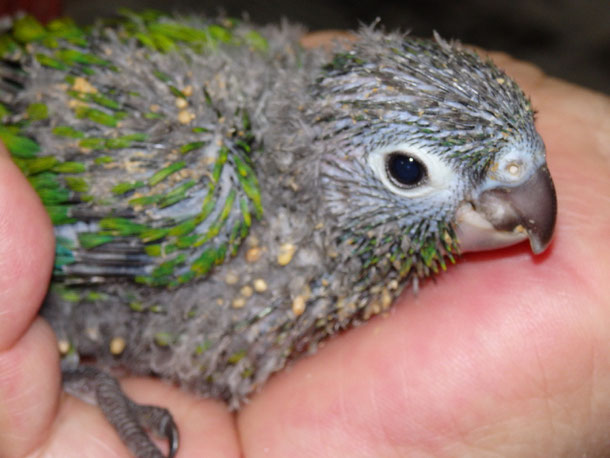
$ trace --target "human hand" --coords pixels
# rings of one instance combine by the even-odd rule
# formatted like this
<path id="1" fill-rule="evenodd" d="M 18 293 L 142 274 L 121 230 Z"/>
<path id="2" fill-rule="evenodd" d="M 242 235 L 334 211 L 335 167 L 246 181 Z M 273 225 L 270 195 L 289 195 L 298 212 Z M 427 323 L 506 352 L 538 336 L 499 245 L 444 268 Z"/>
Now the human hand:
<path id="1" fill-rule="evenodd" d="M 170 408 L 182 434 L 179 456 L 374 456 L 572 456 L 580 453 L 598 457 L 610 453 L 607 432 L 610 417 L 610 246 L 604 238 L 610 229 L 610 192 L 609 129 L 610 102 L 607 97 L 546 77 L 531 66 L 494 53 L 493 58 L 519 82 L 540 112 L 537 125 L 547 147 L 549 166 L 557 188 L 559 208 L 555 240 L 545 254 L 534 257 L 525 244 L 500 251 L 469 255 L 422 289 L 417 296 L 406 290 L 391 312 L 329 341 L 315 356 L 302 359 L 276 376 L 234 417 L 220 402 L 198 398 L 155 379 L 129 378 L 122 382 L 126 391 L 134 400 Z M 2 456 L 128 456 L 127 451 L 97 408 L 61 393 L 55 338 L 35 312 L 46 289 L 52 257 L 52 232 L 39 202 L 5 154 L 0 160 L 0 448 Z"/>

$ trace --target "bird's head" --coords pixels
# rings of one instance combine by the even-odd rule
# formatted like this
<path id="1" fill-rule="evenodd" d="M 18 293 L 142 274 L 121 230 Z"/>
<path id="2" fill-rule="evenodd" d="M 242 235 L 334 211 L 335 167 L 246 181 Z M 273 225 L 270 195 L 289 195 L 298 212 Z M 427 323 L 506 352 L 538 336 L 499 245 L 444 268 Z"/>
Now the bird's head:
<path id="1" fill-rule="evenodd" d="M 439 39 L 429 41 L 382 34 L 368 29 L 350 51 L 336 55 L 316 83 L 317 99 L 315 119 L 322 148 L 319 177 L 322 200 L 331 225 L 331 237 L 339 252 L 358 257 L 363 267 L 375 266 L 379 271 L 396 271 L 403 275 L 415 268 L 418 274 L 424 276 L 445 266 L 445 258 L 461 252 L 492 249 L 514 244 L 529 238 L 533 253 L 541 253 L 550 242 L 555 224 L 556 202 L 554 187 L 546 165 L 544 144 L 534 127 L 534 114 L 529 101 L 514 81 L 489 61 L 484 61 L 474 53 Z"/>

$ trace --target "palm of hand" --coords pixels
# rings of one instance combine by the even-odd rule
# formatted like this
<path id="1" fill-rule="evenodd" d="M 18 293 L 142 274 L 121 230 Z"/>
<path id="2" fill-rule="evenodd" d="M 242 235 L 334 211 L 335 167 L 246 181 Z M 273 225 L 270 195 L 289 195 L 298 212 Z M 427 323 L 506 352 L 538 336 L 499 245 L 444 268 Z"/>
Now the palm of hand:
<path id="1" fill-rule="evenodd" d="M 546 254 L 534 258 L 525 245 L 487 254 L 470 255 L 419 293 L 406 292 L 391 313 L 330 341 L 315 357 L 304 358 L 272 379 L 236 417 L 217 401 L 200 399 L 153 379 L 125 379 L 125 389 L 134 400 L 170 407 L 181 430 L 180 456 L 307 456 L 348 454 L 352 456 L 458 456 L 493 451 L 503 456 L 555 456 L 586 452 L 603 455 L 605 428 L 610 418 L 610 302 L 606 282 L 610 275 L 610 248 L 604 237 L 610 229 L 610 212 L 604 202 L 610 194 L 608 151 L 610 132 L 603 123 L 610 111 L 608 99 L 543 76 L 533 68 L 498 55 L 496 60 L 516 78 L 540 112 L 538 127 L 546 143 L 549 163 L 557 188 L 559 211 L 555 241 Z M 11 196 L 0 203 L 0 298 L 0 448 L 10 456 L 34 455 L 81 456 L 128 456 L 127 452 L 98 409 L 61 393 L 54 338 L 48 328 L 35 314 L 48 278 L 51 255 L 51 230 L 27 185 L 5 157 L 1 159 L 0 196 Z"/>

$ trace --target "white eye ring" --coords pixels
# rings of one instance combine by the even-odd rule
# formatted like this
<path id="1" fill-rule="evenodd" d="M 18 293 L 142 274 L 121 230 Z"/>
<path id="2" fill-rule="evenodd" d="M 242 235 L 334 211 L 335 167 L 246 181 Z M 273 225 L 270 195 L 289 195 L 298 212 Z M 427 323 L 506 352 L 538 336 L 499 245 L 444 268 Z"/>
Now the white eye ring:
<path id="1" fill-rule="evenodd" d="M 456 179 L 456 173 L 437 156 L 418 146 L 403 143 L 388 146 L 375 150 L 368 154 L 367 161 L 371 168 L 386 187 L 396 194 L 409 198 L 422 197 L 432 193 L 450 189 L 453 183 Z M 426 171 L 426 178 L 419 183 L 411 187 L 400 186 L 393 178 L 388 175 L 388 159 L 391 155 L 397 153 L 412 157 L 423 165 Z"/>

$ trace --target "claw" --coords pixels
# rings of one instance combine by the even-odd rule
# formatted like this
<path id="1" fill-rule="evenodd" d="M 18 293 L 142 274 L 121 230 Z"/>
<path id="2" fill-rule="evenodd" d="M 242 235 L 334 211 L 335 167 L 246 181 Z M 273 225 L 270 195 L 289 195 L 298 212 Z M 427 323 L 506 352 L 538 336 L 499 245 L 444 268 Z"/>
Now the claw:
<path id="1" fill-rule="evenodd" d="M 173 458 L 177 452 L 179 445 L 179 432 L 177 427 L 170 414 L 165 418 L 165 423 L 162 427 L 164 437 L 168 439 L 169 449 L 168 458 Z"/>
<path id="2" fill-rule="evenodd" d="M 167 409 L 150 405 L 143 405 L 132 403 L 131 409 L 138 420 L 140 425 L 148 429 L 154 434 L 159 437 L 167 439 L 169 446 L 169 452 L 166 458 L 173 458 L 177 452 L 179 445 L 179 432 L 171 414 Z"/>

